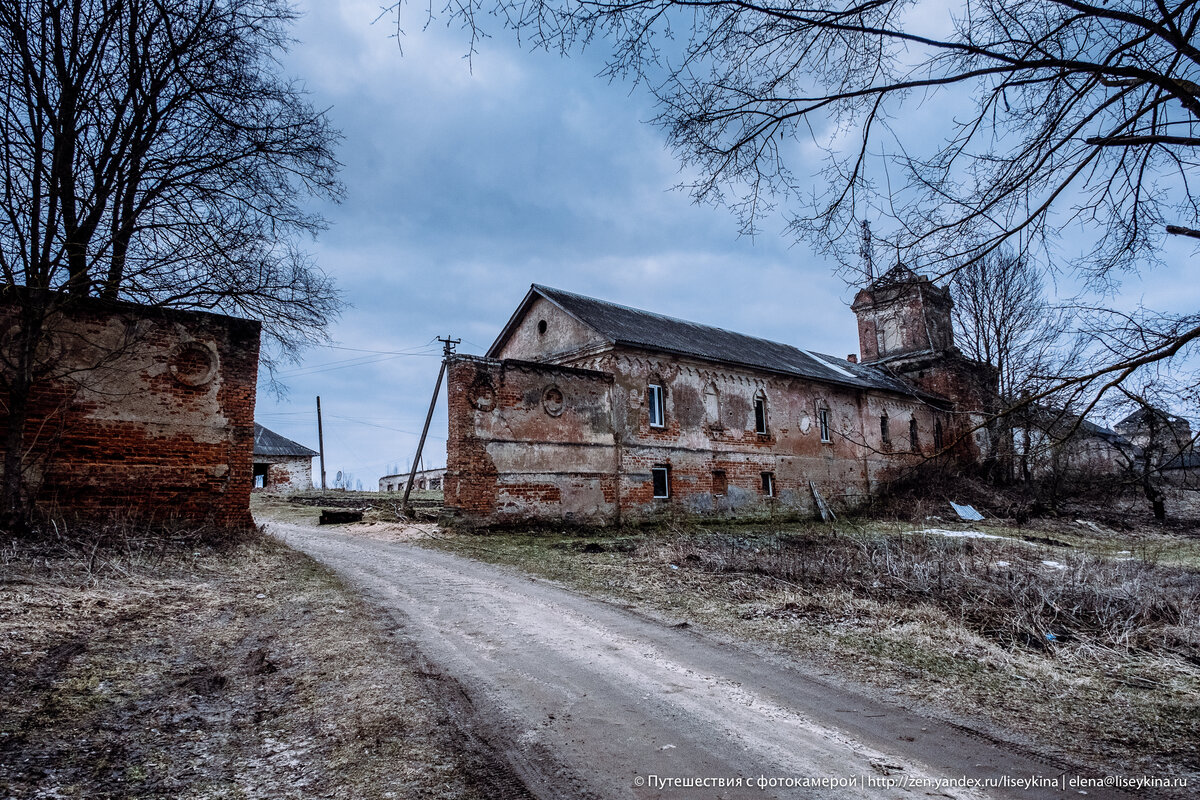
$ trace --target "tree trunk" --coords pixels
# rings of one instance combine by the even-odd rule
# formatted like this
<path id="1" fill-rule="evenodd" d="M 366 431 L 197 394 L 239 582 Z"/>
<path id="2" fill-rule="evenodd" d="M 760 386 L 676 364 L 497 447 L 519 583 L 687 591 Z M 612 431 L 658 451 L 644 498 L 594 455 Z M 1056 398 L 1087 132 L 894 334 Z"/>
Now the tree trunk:
<path id="1" fill-rule="evenodd" d="M 0 524 L 10 533 L 25 535 L 32 529 L 33 505 L 26 479 L 25 436 L 29 413 L 29 404 L 33 386 L 34 363 L 44 324 L 42 304 L 33 300 L 34 292 L 30 292 L 30 301 L 22 310 L 21 321 L 9 343 L 10 352 L 6 354 L 12 363 L 6 370 L 7 407 L 2 480 L 0 484 Z"/>

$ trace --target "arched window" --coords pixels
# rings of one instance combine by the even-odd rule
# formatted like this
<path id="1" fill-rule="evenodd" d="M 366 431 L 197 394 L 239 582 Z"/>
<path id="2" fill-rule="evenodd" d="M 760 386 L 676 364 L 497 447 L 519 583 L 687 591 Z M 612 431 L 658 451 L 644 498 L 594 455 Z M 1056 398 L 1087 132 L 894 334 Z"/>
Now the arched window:
<path id="1" fill-rule="evenodd" d="M 760 389 L 754 396 L 755 432 L 763 436 L 768 433 L 767 402 L 765 391 Z"/>

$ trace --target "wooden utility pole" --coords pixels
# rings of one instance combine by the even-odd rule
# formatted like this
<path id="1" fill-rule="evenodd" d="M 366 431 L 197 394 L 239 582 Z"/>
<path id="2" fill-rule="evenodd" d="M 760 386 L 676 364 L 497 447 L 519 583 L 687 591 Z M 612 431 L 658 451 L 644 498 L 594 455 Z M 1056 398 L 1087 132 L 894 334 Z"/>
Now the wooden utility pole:
<path id="1" fill-rule="evenodd" d="M 407 482 L 401 506 L 404 514 L 412 517 L 412 511 L 409 505 L 409 498 L 415 479 L 415 475 L 421 460 L 423 447 L 436 404 L 442 381 L 449 358 L 454 354 L 454 346 L 462 341 L 457 339 L 438 337 L 437 341 L 444 342 L 444 354 L 431 401 Z"/>
<path id="2" fill-rule="evenodd" d="M 323 492 L 326 488 L 326 483 L 325 460 L 323 442 L 323 433 L 321 413 L 321 401 L 318 395 L 316 399 L 318 430 L 320 461 L 320 470 L 321 488 Z"/>

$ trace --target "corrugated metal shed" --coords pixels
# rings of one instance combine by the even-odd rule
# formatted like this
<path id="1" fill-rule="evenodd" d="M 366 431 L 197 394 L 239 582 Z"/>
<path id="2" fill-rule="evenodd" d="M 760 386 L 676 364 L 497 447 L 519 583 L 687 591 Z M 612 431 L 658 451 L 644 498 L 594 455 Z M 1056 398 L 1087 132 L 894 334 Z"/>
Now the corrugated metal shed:
<path id="1" fill-rule="evenodd" d="M 254 430 L 254 447 L 253 452 L 255 456 L 275 456 L 315 457 L 319 453 L 282 436 L 266 428 L 260 424 L 255 423 Z"/>
<path id="2" fill-rule="evenodd" d="M 489 356 L 497 353 L 534 298 L 540 295 L 615 344 L 682 355 L 830 383 L 912 394 L 912 387 L 878 368 L 853 363 L 841 358 L 807 351 L 793 346 L 633 308 L 548 287 L 534 284 L 518 311 L 489 351 Z"/>

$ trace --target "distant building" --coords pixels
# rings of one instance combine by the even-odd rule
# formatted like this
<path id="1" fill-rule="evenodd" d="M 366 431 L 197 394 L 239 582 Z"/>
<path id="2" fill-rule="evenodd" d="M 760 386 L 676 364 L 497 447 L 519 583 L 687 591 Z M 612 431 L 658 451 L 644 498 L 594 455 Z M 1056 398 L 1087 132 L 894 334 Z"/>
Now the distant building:
<path id="1" fill-rule="evenodd" d="M 255 422 L 254 431 L 253 470 L 254 488 L 281 491 L 303 491 L 313 488 L 312 477 L 312 460 L 318 453 L 278 434 Z"/>
<path id="2" fill-rule="evenodd" d="M 1186 419 L 1151 406 L 1143 406 L 1123 419 L 1114 426 L 1116 431 L 1124 436 L 1145 458 L 1149 466 L 1157 466 L 1175 462 L 1183 463 L 1181 457 L 1192 453 L 1194 449 L 1194 439 L 1190 424 Z"/>
<path id="3" fill-rule="evenodd" d="M 1128 470 L 1140 449 L 1120 433 L 1089 421 L 1062 409 L 1044 406 L 1033 406 L 1015 413 L 1012 418 L 1012 443 L 1014 458 L 1019 471 L 1025 478 L 1038 478 L 1053 474 L 1068 472 L 1077 475 L 1099 476 L 1116 474 Z"/>
<path id="4" fill-rule="evenodd" d="M 443 480 L 446 473 L 446 467 L 418 471 L 414 478 L 414 491 L 441 491 L 443 487 Z M 379 492 L 403 492 L 409 477 L 409 472 L 385 476 L 379 479 Z"/>

